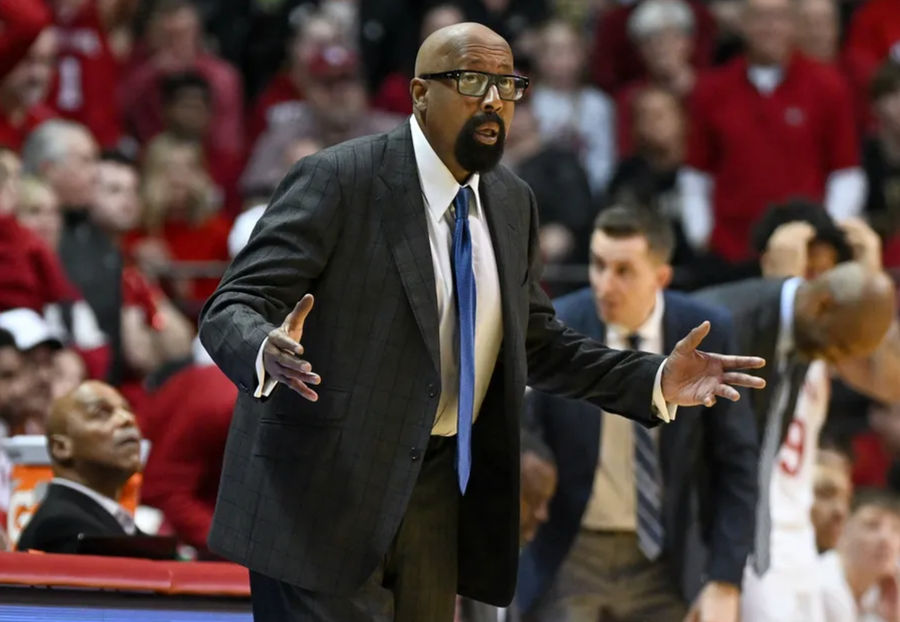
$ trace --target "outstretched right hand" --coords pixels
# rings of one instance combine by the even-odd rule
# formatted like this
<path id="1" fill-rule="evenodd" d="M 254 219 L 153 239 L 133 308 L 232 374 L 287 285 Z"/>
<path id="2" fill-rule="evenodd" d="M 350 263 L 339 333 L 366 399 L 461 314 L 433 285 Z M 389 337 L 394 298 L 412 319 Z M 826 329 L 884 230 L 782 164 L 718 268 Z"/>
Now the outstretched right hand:
<path id="1" fill-rule="evenodd" d="M 263 353 L 263 364 L 267 374 L 279 382 L 283 383 L 310 401 L 316 401 L 319 395 L 307 385 L 318 385 L 321 381 L 321 377 L 312 372 L 312 367 L 310 363 L 300 358 L 303 354 L 305 348 L 300 344 L 305 320 L 313 306 L 314 300 L 312 294 L 305 294 L 285 319 L 281 326 L 270 331 Z"/>

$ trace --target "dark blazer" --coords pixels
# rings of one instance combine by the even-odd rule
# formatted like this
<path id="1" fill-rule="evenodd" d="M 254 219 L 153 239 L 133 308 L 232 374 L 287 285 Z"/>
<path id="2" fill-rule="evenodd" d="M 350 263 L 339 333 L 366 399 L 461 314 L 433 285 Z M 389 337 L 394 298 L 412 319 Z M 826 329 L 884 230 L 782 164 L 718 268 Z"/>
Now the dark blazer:
<path id="1" fill-rule="evenodd" d="M 757 494 L 757 448 L 755 424 L 744 395 L 738 403 L 720 399 L 710 410 L 702 407 L 679 408 L 675 421 L 660 428 L 660 465 L 664 480 L 663 517 L 665 532 L 664 554 L 676 585 L 689 603 L 706 580 L 718 580 L 740 585 L 745 562 L 753 542 L 753 520 Z M 540 527 L 534 540 L 523 549 L 516 603 L 526 612 L 548 588 L 575 540 L 590 499 L 601 446 L 602 416 L 595 406 L 534 391 L 528 398 L 529 432 L 535 431 L 554 456 L 558 471 L 558 487 L 549 509 L 549 521 Z M 666 291 L 663 321 L 663 346 L 669 353 L 680 338 L 705 319 L 712 321 L 711 331 L 702 344 L 703 349 L 720 352 L 735 351 L 730 319 L 724 311 L 691 300 L 681 293 Z M 555 301 L 558 317 L 573 329 L 604 341 L 607 329 L 597 313 L 591 289 L 585 288 Z"/>
<path id="2" fill-rule="evenodd" d="M 356 590 L 380 563 L 398 528 L 422 464 L 440 396 L 439 337 L 435 284 L 424 207 L 408 122 L 391 132 L 344 143 L 299 161 L 281 183 L 246 247 L 235 259 L 203 310 L 200 337 L 213 359 L 240 390 L 229 434 L 217 506 L 209 539 L 211 550 L 263 574 L 317 592 L 344 594 Z M 651 425 L 657 421 L 650 408 L 651 386 L 662 358 L 610 350 L 562 326 L 539 285 L 536 207 L 528 187 L 502 166 L 481 177 L 480 192 L 497 260 L 502 303 L 503 339 L 495 370 L 473 431 L 471 475 L 459 516 L 459 592 L 482 601 L 505 606 L 513 596 L 518 556 L 519 420 L 526 381 L 545 390 L 591 400 Z M 265 401 L 253 398 L 259 345 L 307 291 L 317 297 L 302 337 L 306 357 L 322 377 L 318 402 L 310 402 L 281 385 Z"/>
<path id="3" fill-rule="evenodd" d="M 741 354 L 764 357 L 768 363 L 765 367 L 753 372 L 768 381 L 765 389 L 752 391 L 750 402 L 757 420 L 757 430 L 761 440 L 763 435 L 770 402 L 777 384 L 776 372 L 778 363 L 775 355 L 781 319 L 781 291 L 786 279 L 753 278 L 703 289 L 692 294 L 696 300 L 723 307 L 731 313 L 734 323 L 738 349 Z M 791 421 L 797 398 L 809 364 L 801 363 L 795 369 L 791 384 L 787 415 L 782 418 L 781 440 L 783 440 Z"/>
<path id="4" fill-rule="evenodd" d="M 123 536 L 127 535 L 117 520 L 92 498 L 78 491 L 62 485 L 50 484 L 44 499 L 27 524 L 17 543 L 17 549 L 23 551 L 31 549 L 54 553 L 77 553 L 79 533 L 88 536 Z"/>

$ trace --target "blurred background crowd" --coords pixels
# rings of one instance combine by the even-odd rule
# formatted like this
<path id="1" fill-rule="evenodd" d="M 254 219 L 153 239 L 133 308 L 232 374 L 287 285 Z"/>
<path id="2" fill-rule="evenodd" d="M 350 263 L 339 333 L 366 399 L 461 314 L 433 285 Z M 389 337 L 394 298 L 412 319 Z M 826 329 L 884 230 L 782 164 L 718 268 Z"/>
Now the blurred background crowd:
<path id="1" fill-rule="evenodd" d="M 587 284 L 590 243 L 596 216 L 611 206 L 628 206 L 670 224 L 674 232 L 671 289 L 687 291 L 753 276 L 812 277 L 850 258 L 895 275 L 900 266 L 900 6 L 893 0 L 364 0 L 0 0 L 0 437 L 46 433 L 52 403 L 89 378 L 105 380 L 126 398 L 142 435 L 154 445 L 143 473 L 141 504 L 157 509 L 152 529 L 175 535 L 203 559 L 231 410 L 238 392 L 209 360 L 195 339 L 197 315 L 229 260 L 245 244 L 271 193 L 294 161 L 341 141 L 391 129 L 412 113 L 408 89 L 417 47 L 424 37 L 442 26 L 468 20 L 486 23 L 510 41 L 519 72 L 532 78 L 526 97 L 518 106 L 502 161 L 530 184 L 537 198 L 546 289 L 557 297 Z M 862 395 L 835 381 L 823 434 L 814 523 L 832 547 L 843 530 L 854 489 L 872 488 L 900 495 L 900 403 Z M 0 455 L 0 512 L 9 509 L 9 463 Z M 524 518 L 546 521 L 541 507 Z"/>

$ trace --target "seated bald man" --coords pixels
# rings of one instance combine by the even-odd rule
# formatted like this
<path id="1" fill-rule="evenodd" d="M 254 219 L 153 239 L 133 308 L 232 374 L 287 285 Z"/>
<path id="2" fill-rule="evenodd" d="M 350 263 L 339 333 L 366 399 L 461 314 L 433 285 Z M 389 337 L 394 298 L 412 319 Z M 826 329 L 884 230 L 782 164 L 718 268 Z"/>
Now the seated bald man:
<path id="1" fill-rule="evenodd" d="M 53 403 L 46 435 L 54 475 L 44 499 L 22 533 L 17 544 L 18 551 L 37 550 L 55 553 L 77 553 L 80 535 L 99 536 L 134 535 L 137 531 L 131 515 L 117 501 L 124 484 L 140 467 L 140 434 L 129 406 L 122 396 L 112 387 L 97 381 L 87 381 Z"/>
<path id="2" fill-rule="evenodd" d="M 483 25 L 469 23 L 440 28 L 421 44 L 410 89 L 415 115 L 392 132 L 343 143 L 301 159 L 283 180 L 245 247 L 236 257 L 202 313 L 200 337 L 209 354 L 240 391 L 231 424 L 209 544 L 213 552 L 249 567 L 255 622 L 452 622 L 456 593 L 499 606 L 510 603 L 517 573 L 519 518 L 519 422 L 526 382 L 547 392 L 586 400 L 650 426 L 672 419 L 679 405 L 712 404 L 717 398 L 739 399 L 735 385 L 762 387 L 761 379 L 732 370 L 762 366 L 762 359 L 701 353 L 696 349 L 711 327 L 706 322 L 684 337 L 669 357 L 611 350 L 559 323 L 540 283 L 537 207 L 529 187 L 498 163 L 516 104 L 529 82 L 517 74 L 508 42 Z"/>

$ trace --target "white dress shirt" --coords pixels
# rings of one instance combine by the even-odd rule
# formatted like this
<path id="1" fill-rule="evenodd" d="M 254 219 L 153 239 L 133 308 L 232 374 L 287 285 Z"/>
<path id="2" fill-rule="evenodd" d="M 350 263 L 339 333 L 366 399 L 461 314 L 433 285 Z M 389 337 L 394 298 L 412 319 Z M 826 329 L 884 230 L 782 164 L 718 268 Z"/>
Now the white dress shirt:
<path id="1" fill-rule="evenodd" d="M 592 493 L 581 524 L 588 529 L 611 531 L 636 531 L 636 517 L 637 507 L 634 459 L 634 433 L 632 421 L 617 415 L 603 411 L 600 446 Z M 635 332 L 641 337 L 640 350 L 659 354 L 663 353 L 662 323 L 664 312 L 664 299 L 662 292 L 658 292 L 654 307 L 646 321 L 635 331 L 617 325 L 608 325 L 606 333 L 606 345 L 618 349 L 629 349 L 628 335 Z"/>
<path id="2" fill-rule="evenodd" d="M 114 500 L 86 486 L 74 481 L 59 477 L 54 477 L 49 484 L 54 485 L 61 485 L 77 491 L 87 496 L 93 500 L 111 515 L 122 527 L 125 532 L 129 535 L 134 535 L 136 532 L 136 526 L 133 517 L 130 512 Z"/>
<path id="3" fill-rule="evenodd" d="M 458 351 L 451 257 L 453 225 L 450 207 L 461 187 L 431 146 L 415 118 L 410 116 L 410 123 L 414 155 L 427 214 L 427 223 L 436 287 L 439 323 L 439 337 L 442 392 L 432 433 L 436 435 L 449 436 L 456 434 L 459 388 Z M 502 316 L 498 273 L 487 221 L 478 191 L 480 176 L 474 172 L 467 181 L 475 200 L 469 202 L 469 222 L 473 251 L 473 266 L 476 284 L 475 367 L 475 381 L 473 421 L 477 418 L 493 372 L 502 339 Z M 668 405 L 663 398 L 661 387 L 662 364 L 656 374 L 652 398 L 652 404 L 658 416 L 666 422 L 674 419 L 678 407 Z M 273 378 L 267 378 L 262 359 L 266 338 L 258 350 L 255 366 L 259 382 L 254 397 L 267 397 L 277 383 Z"/>

